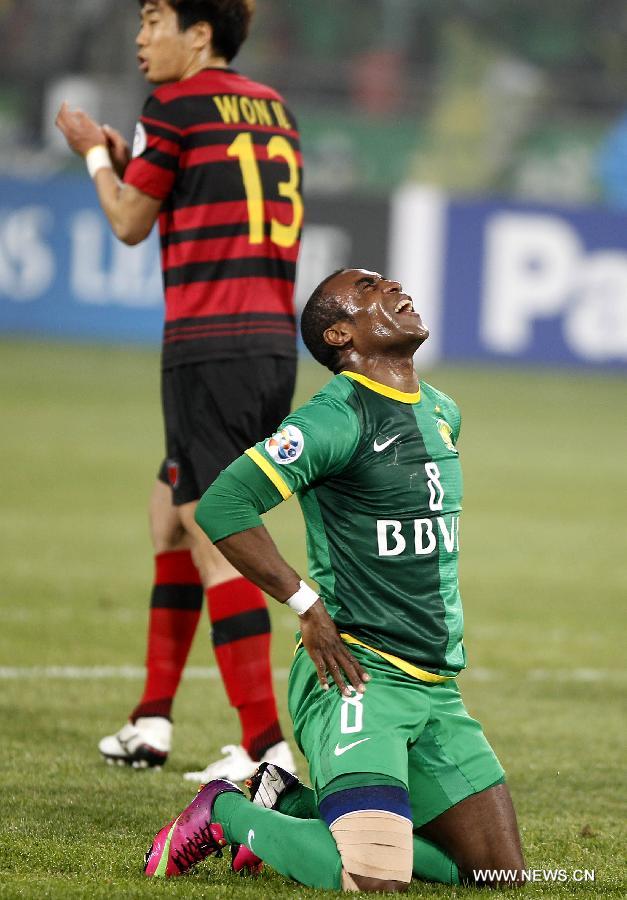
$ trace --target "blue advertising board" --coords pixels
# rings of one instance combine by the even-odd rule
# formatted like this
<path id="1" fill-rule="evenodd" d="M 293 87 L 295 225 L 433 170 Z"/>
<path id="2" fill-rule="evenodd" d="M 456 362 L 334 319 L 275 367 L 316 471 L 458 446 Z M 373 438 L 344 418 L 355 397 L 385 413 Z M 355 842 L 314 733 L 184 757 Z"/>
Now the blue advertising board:
<path id="1" fill-rule="evenodd" d="M 156 233 L 137 247 L 127 247 L 114 238 L 98 206 L 93 185 L 84 176 L 67 176 L 41 181 L 0 178 L 0 331 L 75 339 L 158 344 L 161 334 L 163 297 L 159 260 L 159 248 Z"/>
<path id="2" fill-rule="evenodd" d="M 448 359 L 480 359 L 564 365 L 614 366 L 627 364 L 627 215 L 606 210 L 582 210 L 496 202 L 449 201 L 443 251 L 441 354 Z"/>

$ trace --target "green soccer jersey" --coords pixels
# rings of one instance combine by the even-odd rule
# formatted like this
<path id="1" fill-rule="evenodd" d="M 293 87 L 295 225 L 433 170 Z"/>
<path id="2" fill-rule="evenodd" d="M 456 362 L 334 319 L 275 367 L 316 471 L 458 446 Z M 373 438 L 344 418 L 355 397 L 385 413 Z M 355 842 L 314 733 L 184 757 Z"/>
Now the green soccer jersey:
<path id="1" fill-rule="evenodd" d="M 306 523 L 309 570 L 334 621 L 345 637 L 421 669 L 428 681 L 455 675 L 465 664 L 462 608 L 458 585 L 459 520 L 462 496 L 462 475 L 456 443 L 460 427 L 460 411 L 450 398 L 422 381 L 418 393 L 401 393 L 357 374 L 346 372 L 333 378 L 313 399 L 288 416 L 275 435 L 246 452 L 284 499 L 297 493 Z"/>

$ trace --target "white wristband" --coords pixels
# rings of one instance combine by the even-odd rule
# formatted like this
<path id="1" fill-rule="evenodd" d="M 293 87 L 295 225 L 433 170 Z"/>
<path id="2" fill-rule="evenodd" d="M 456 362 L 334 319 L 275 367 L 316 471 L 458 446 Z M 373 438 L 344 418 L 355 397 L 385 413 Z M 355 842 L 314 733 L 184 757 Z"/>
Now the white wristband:
<path id="1" fill-rule="evenodd" d="M 99 169 L 106 168 L 112 169 L 112 165 L 109 153 L 107 149 L 104 145 L 96 145 L 88 150 L 84 157 L 89 174 L 93 179 Z"/>
<path id="2" fill-rule="evenodd" d="M 301 580 L 299 590 L 286 600 L 286 605 L 302 616 L 319 598 L 318 594 L 309 587 L 305 582 Z"/>

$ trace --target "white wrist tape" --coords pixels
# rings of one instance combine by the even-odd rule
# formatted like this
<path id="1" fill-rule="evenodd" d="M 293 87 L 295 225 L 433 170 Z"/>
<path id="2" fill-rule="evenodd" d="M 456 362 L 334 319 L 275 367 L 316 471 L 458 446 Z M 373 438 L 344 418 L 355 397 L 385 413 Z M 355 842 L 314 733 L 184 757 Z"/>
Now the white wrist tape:
<path id="1" fill-rule="evenodd" d="M 301 580 L 299 590 L 286 600 L 286 605 L 302 616 L 319 598 L 318 594 L 309 587 L 305 582 Z"/>
<path id="2" fill-rule="evenodd" d="M 107 149 L 104 145 L 96 145 L 88 150 L 84 157 L 89 174 L 93 179 L 99 169 L 106 168 L 112 169 L 112 165 L 109 153 Z"/>

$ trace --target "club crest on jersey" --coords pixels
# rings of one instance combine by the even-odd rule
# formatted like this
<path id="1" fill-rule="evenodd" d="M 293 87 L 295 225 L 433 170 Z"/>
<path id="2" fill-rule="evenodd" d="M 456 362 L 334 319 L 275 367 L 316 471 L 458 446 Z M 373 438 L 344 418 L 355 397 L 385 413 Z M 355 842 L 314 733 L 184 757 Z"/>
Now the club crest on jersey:
<path id="1" fill-rule="evenodd" d="M 438 419 L 436 425 L 439 433 L 444 443 L 449 450 L 455 453 L 458 453 L 452 439 L 452 428 L 444 419 Z"/>
<path id="2" fill-rule="evenodd" d="M 178 488 L 180 481 L 180 467 L 178 462 L 168 459 L 167 462 L 167 475 L 169 483 L 172 489 Z"/>
<path id="3" fill-rule="evenodd" d="M 276 463 L 282 465 L 291 463 L 298 459 L 302 452 L 304 445 L 304 438 L 302 432 L 296 426 L 288 425 L 286 427 L 278 431 L 267 440 L 265 446 L 266 451 Z"/>
<path id="4" fill-rule="evenodd" d="M 137 122 L 134 137 L 132 151 L 132 157 L 134 158 L 141 155 L 145 150 L 147 146 L 147 136 L 145 128 L 141 122 Z"/>

